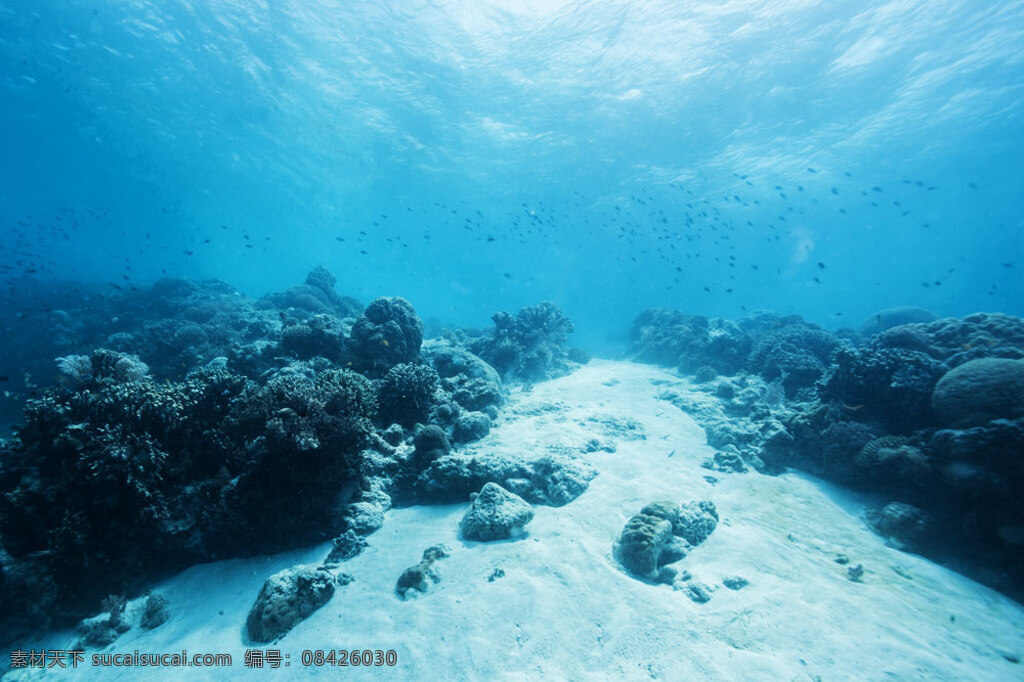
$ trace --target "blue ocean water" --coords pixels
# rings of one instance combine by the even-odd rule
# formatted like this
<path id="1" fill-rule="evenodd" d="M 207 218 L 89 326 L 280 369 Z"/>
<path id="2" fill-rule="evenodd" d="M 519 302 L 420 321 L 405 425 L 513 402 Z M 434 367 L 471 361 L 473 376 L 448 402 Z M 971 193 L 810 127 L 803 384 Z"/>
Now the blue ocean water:
<path id="1" fill-rule="evenodd" d="M 0 0 L 0 603 L 0 644 L 46 641 L 97 650 L 128 641 L 159 647 L 203 638 L 232 649 L 276 641 L 322 606 L 307 626 L 340 638 L 343 626 L 396 636 L 407 679 L 429 677 L 431 637 L 448 638 L 438 670 L 506 674 L 518 668 L 496 637 L 460 645 L 488 626 L 485 609 L 500 601 L 505 636 L 555 680 L 583 670 L 649 672 L 651 677 L 854 675 L 862 653 L 879 677 L 1011 674 L 1024 656 L 1024 507 L 1018 493 L 1024 482 L 1024 1 L 492 0 Z M 640 602 L 670 622 L 713 599 L 697 631 L 667 628 L 664 640 L 623 614 Z M 600 658 L 611 639 L 655 645 L 650 663 L 629 650 Z M 315 585 L 300 618 L 273 599 Z M 473 611 L 436 631 L 408 615 Z M 862 625 L 881 649 L 863 654 L 849 624 Z M 583 646 L 548 656 L 561 630 Z M 344 621 L 334 591 L 363 603 Z M 485 591 L 494 582 L 520 590 L 504 601 Z M 676 653 L 701 638 L 707 658 Z M 432 600 L 419 612 L 404 604 L 407 594 Z M 442 589 L 434 564 L 456 567 Z M 887 610 L 904 606 L 909 619 L 894 625 Z M 328 551 L 320 566 L 287 565 Z"/>
<path id="2" fill-rule="evenodd" d="M 559 304 L 575 322 L 578 343 L 597 349 L 611 346 L 643 306 L 673 306 L 693 313 L 732 316 L 760 308 L 797 313 L 830 327 L 855 326 L 880 308 L 913 303 L 952 316 L 986 309 L 1021 314 L 1021 90 L 1024 7 L 1020 2 L 576 2 L 532 0 L 528 2 L 109 2 L 0 2 L 3 261 L 11 303 L 26 272 L 44 280 L 66 278 L 142 284 L 167 275 L 226 280 L 251 296 L 285 288 L 317 264 L 336 272 L 339 291 L 365 300 L 383 294 L 406 296 L 423 316 L 451 324 L 485 325 L 491 313 L 547 299 Z"/>

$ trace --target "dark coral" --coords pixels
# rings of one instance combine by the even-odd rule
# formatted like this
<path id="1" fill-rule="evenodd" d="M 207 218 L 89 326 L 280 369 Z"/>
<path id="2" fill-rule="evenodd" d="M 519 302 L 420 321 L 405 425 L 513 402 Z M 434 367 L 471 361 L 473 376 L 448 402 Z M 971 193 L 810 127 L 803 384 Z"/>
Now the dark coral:
<path id="1" fill-rule="evenodd" d="M 643 311 L 635 319 L 630 332 L 630 352 L 637 360 L 678 367 L 681 372 L 692 373 L 702 367 L 709 367 L 722 374 L 733 374 L 743 367 L 745 360 L 751 349 L 752 339 L 737 323 L 729 320 L 686 314 L 676 310 L 651 308 Z"/>
<path id="2" fill-rule="evenodd" d="M 834 352 L 842 343 L 826 331 L 804 324 L 786 326 L 770 332 L 763 336 L 752 351 L 748 359 L 748 367 L 767 381 L 781 380 L 788 396 L 793 397 L 799 389 L 813 386 L 823 375 L 830 363 Z"/>
<path id="3" fill-rule="evenodd" d="M 976 313 L 962 318 L 949 318 L 927 323 L 903 325 L 889 329 L 872 339 L 871 345 L 881 348 L 907 348 L 920 351 L 952 368 L 972 359 L 986 357 L 1013 358 L 1024 358 L 1024 319 L 997 313 Z"/>
<path id="4" fill-rule="evenodd" d="M 455 347 L 443 347 L 433 349 L 429 352 L 433 365 L 441 378 L 445 389 L 462 408 L 471 411 L 481 411 L 500 406 L 503 401 L 503 392 L 501 378 L 497 371 L 482 359 L 463 349 Z"/>
<path id="5" fill-rule="evenodd" d="M 907 433 L 929 424 L 931 396 L 933 389 L 946 370 L 940 362 L 919 351 L 896 348 L 866 348 L 856 349 L 841 347 L 835 352 L 835 363 L 822 381 L 819 392 L 823 401 L 832 401 L 857 414 L 857 418 L 873 420 L 886 430 L 895 433 Z"/>
<path id="6" fill-rule="evenodd" d="M 301 360 L 309 360 L 315 357 L 323 357 L 339 363 L 344 357 L 345 329 L 340 320 L 330 315 L 317 314 L 311 316 L 303 322 L 286 326 L 281 330 L 280 350 L 282 354 Z"/>
<path id="7" fill-rule="evenodd" d="M 340 514 L 335 505 L 339 490 L 358 476 L 359 454 L 372 430 L 377 404 L 372 382 L 350 370 L 327 370 L 312 378 L 299 374 L 285 374 L 272 379 L 264 386 L 251 386 L 240 398 L 226 428 L 235 440 L 244 442 L 244 474 L 225 492 L 220 510 L 226 520 L 210 531 L 219 531 L 214 546 L 231 553 L 279 550 L 299 543 L 321 541 L 336 534 Z"/>
<path id="8" fill-rule="evenodd" d="M 932 407 L 941 424 L 952 426 L 967 426 L 982 425 L 994 419 L 1013 419 L 1024 416 L 1024 361 L 1001 358 L 977 358 L 958 366 L 946 373 L 935 387 L 932 398 Z"/>
<path id="9" fill-rule="evenodd" d="M 401 297 L 390 298 L 382 297 L 373 301 L 356 321 L 351 330 L 349 338 L 349 348 L 357 368 L 373 376 L 381 376 L 396 364 L 416 361 L 419 357 L 423 336 L 423 324 L 410 303 Z"/>
<path id="10" fill-rule="evenodd" d="M 417 422 L 426 422 L 431 409 L 435 401 L 434 396 L 439 384 L 439 379 L 436 371 L 428 365 L 409 363 L 394 365 L 378 382 L 378 392 L 380 408 L 380 418 L 385 425 L 397 423 L 406 428 L 412 428 Z"/>
<path id="11" fill-rule="evenodd" d="M 302 316 L 310 314 L 330 314 L 340 318 L 353 317 L 359 314 L 361 306 L 355 299 L 338 295 L 335 290 L 336 279 L 329 271 L 322 267 L 316 267 L 309 273 L 304 284 L 292 287 L 284 292 L 269 294 L 258 302 L 260 308 L 287 311 L 292 314 Z"/>
<path id="12" fill-rule="evenodd" d="M 568 373 L 573 365 L 565 346 L 568 336 L 573 330 L 572 322 L 553 303 L 545 301 L 539 304 L 522 308 L 515 316 L 503 311 L 493 314 L 494 329 L 470 342 L 470 350 L 495 368 L 503 378 L 526 383 L 538 382 Z"/>
<path id="13" fill-rule="evenodd" d="M 451 450 L 451 446 L 443 429 L 436 425 L 431 424 L 417 428 L 414 437 L 414 460 L 419 470 L 424 469 L 436 460 L 449 454 Z"/>
<path id="14" fill-rule="evenodd" d="M 358 457 L 377 405 L 370 380 L 346 370 L 330 370 L 314 377 L 284 374 L 259 387 L 221 368 L 200 368 L 181 382 L 156 383 L 149 379 L 111 382 L 105 379 L 112 355 L 103 354 L 94 377 L 76 390 L 60 385 L 28 404 L 16 444 L 0 453 L 0 535 L 15 570 L 4 575 L 19 575 L 18 566 L 31 564 L 38 575 L 23 593 L 6 594 L 16 583 L 5 581 L 2 588 L 13 613 L 36 613 L 22 601 L 31 600 L 47 605 L 45 615 L 58 620 L 81 618 L 105 594 L 137 591 L 153 575 L 190 562 L 276 550 L 333 536 L 337 521 L 336 498 L 346 483 L 358 477 Z"/>

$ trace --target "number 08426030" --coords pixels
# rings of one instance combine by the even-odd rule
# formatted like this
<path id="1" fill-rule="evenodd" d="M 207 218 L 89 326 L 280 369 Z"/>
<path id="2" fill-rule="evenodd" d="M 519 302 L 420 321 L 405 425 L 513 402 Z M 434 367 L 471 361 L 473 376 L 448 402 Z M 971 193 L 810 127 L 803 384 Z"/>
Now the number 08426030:
<path id="1" fill-rule="evenodd" d="M 397 652 L 393 650 L 367 649 L 352 649 L 310 650 L 302 650 L 301 661 L 302 665 L 307 666 L 368 667 L 377 666 L 395 666 L 397 662 Z"/>

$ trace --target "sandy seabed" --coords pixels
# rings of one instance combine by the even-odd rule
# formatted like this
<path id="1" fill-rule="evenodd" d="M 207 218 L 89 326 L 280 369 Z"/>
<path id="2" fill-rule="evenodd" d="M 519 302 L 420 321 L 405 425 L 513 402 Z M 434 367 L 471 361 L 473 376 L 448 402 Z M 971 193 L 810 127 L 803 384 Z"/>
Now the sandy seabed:
<path id="1" fill-rule="evenodd" d="M 567 679 L 761 680 L 912 679 L 973 680 L 1024 679 L 1024 667 L 1012 660 L 1024 656 L 1024 609 L 1010 599 L 927 560 L 886 546 L 862 521 L 863 502 L 853 495 L 803 475 L 720 474 L 699 466 L 714 453 L 692 418 L 658 397 L 663 391 L 691 392 L 691 384 L 668 371 L 629 362 L 595 360 L 573 374 L 512 395 L 497 428 L 469 449 L 532 459 L 553 452 L 580 454 L 600 472 L 580 498 L 562 508 L 538 507 L 524 537 L 490 544 L 461 541 L 457 526 L 469 504 L 392 509 L 364 552 L 341 567 L 356 579 L 274 645 L 248 646 L 243 632 L 247 613 L 267 576 L 298 563 L 318 564 L 329 552 L 329 544 L 267 557 L 196 566 L 154 588 L 170 601 L 171 619 L 151 632 L 135 627 L 101 653 L 230 653 L 232 668 L 115 668 L 91 666 L 91 650 L 76 670 L 13 670 L 6 679 L 287 679 L 325 676 L 352 679 Z M 699 605 L 673 586 L 646 584 L 627 575 L 612 557 L 612 545 L 628 518 L 649 502 L 664 499 L 680 502 L 705 499 L 715 502 L 722 519 L 714 533 L 676 566 L 713 590 L 710 601 Z M 421 596 L 403 602 L 393 590 L 400 572 L 418 562 L 424 549 L 439 542 L 450 546 L 452 555 L 436 564 L 442 579 Z M 398 658 L 394 667 L 346 667 L 303 665 L 303 650 L 393 650 Z M 246 670 L 245 650 L 278 649 L 286 658 L 280 669 Z M 69 649 L 77 636 L 64 630 L 24 645 L 25 650 Z M 721 584 L 728 577 L 743 577 L 750 584 L 735 592 Z M 847 579 L 850 564 L 864 567 L 861 583 Z M 137 619 L 142 599 L 131 602 L 126 618 Z M 840 553 L 850 557 L 848 566 L 834 561 Z"/>

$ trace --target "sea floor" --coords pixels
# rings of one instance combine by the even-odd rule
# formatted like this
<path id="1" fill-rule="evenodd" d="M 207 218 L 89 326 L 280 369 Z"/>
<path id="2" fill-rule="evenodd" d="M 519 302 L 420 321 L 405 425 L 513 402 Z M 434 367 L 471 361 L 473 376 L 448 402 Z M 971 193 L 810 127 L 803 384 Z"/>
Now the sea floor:
<path id="1" fill-rule="evenodd" d="M 170 601 L 171 619 L 151 632 L 133 627 L 104 653 L 231 653 L 232 668 L 102 668 L 91 664 L 92 650 L 75 671 L 13 670 L 8 679 L 186 679 L 344 677 L 348 679 L 727 679 L 731 680 L 898 679 L 987 680 L 1024 679 L 1024 611 L 1016 602 L 923 558 L 888 547 L 862 522 L 862 500 L 804 475 L 721 474 L 699 466 L 711 454 L 702 430 L 690 417 L 657 396 L 664 391 L 689 392 L 691 385 L 669 371 L 629 362 L 595 360 L 573 374 L 512 395 L 498 426 L 473 449 L 532 458 L 554 451 L 580 453 L 600 472 L 580 498 L 561 508 L 539 507 L 523 538 L 493 543 L 463 542 L 457 528 L 467 504 L 391 509 L 382 528 L 368 538 L 370 548 L 341 567 L 356 579 L 274 645 L 248 646 L 243 638 L 246 615 L 267 576 L 298 563 L 319 563 L 330 549 L 327 545 L 256 559 L 226 561 L 194 567 L 154 588 Z M 713 590 L 707 603 L 694 603 L 682 589 L 645 583 L 628 576 L 612 557 L 612 545 L 627 520 L 648 502 L 713 500 L 722 519 L 713 534 L 677 565 Z M 436 542 L 450 546 L 452 555 L 436 564 L 442 579 L 425 594 L 403 602 L 393 590 L 400 573 Z M 303 665 L 303 650 L 395 650 L 398 662 L 392 668 Z M 287 658 L 279 669 L 245 670 L 244 652 L 255 648 L 280 650 Z M 76 636 L 66 630 L 23 645 L 26 650 L 68 649 Z M 729 577 L 743 577 L 750 585 L 735 591 L 722 585 Z M 849 580 L 850 566 L 863 566 L 861 582 Z M 129 608 L 129 621 L 141 606 L 138 599 Z"/>

